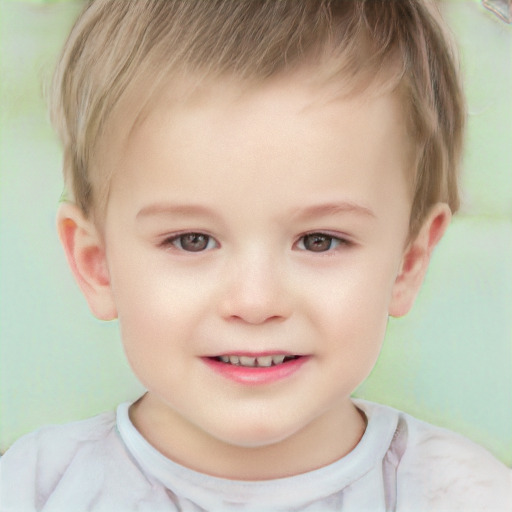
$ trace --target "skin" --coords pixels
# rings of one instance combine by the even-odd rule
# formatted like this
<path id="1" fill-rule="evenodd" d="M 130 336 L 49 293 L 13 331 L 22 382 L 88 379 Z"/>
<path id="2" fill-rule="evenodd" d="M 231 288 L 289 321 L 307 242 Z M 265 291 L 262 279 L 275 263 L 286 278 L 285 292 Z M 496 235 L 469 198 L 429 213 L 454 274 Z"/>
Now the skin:
<path id="1" fill-rule="evenodd" d="M 380 351 L 389 315 L 401 316 L 409 310 L 421 284 L 432 251 L 451 219 L 447 205 L 435 204 L 416 238 L 408 244 L 411 156 L 399 99 L 393 93 L 337 99 L 330 91 L 289 75 L 243 91 L 235 81 L 214 83 L 177 104 L 171 95 L 161 97 L 152 111 L 132 131 L 128 139 L 111 141 L 103 163 L 114 170 L 107 210 L 100 230 L 72 204 L 63 204 L 59 216 L 59 231 L 72 269 L 95 315 L 103 319 L 118 318 L 126 354 L 134 372 L 149 392 L 130 409 L 132 421 L 146 439 L 169 458 L 199 471 L 226 478 L 257 480 L 289 476 L 322 467 L 349 453 L 364 433 L 365 419 L 350 400 L 350 394 L 368 376 Z M 248 352 L 260 354 L 285 353 L 307 356 L 303 365 L 289 377 L 265 385 L 248 385 L 232 381 L 212 370 L 203 358 Z M 193 253 L 182 234 L 200 232 L 199 250 Z M 310 234 L 322 234 L 315 245 Z"/>

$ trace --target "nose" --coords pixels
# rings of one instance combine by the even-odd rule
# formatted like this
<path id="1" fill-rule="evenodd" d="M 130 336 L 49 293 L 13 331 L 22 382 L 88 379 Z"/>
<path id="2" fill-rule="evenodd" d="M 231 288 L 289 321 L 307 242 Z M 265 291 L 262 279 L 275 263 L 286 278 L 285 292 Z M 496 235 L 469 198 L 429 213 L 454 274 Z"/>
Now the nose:
<path id="1" fill-rule="evenodd" d="M 219 305 L 221 316 L 230 321 L 239 321 L 249 324 L 257 325 L 273 321 L 285 320 L 291 313 L 291 298 L 285 287 L 285 273 L 271 257 L 263 255 L 253 255 L 234 264 L 229 265 L 225 274 L 225 283 Z"/>

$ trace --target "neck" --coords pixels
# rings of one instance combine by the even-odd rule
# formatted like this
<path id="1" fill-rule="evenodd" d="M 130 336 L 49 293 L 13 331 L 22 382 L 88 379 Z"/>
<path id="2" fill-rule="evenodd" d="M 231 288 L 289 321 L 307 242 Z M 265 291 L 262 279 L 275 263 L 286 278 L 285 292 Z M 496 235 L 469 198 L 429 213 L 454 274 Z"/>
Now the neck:
<path id="1" fill-rule="evenodd" d="M 171 460 L 198 472 L 232 480 L 267 480 L 287 477 L 318 469 L 336 461 L 352 451 L 360 440 L 365 430 L 365 417 L 348 398 L 335 409 L 313 420 L 305 427 L 282 440 L 261 446 L 251 447 L 235 445 L 216 438 L 185 420 L 179 415 L 148 393 L 130 408 L 130 418 L 137 429 L 150 444 Z"/>

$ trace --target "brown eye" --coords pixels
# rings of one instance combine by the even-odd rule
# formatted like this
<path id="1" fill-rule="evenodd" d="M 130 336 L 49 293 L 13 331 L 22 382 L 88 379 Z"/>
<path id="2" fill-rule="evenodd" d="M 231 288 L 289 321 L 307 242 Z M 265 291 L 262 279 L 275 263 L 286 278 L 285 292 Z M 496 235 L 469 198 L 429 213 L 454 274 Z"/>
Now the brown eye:
<path id="1" fill-rule="evenodd" d="M 324 252 L 329 250 L 340 244 L 340 240 L 332 236 L 320 233 L 312 233 L 314 234 L 305 235 L 302 239 L 302 244 L 305 250 L 316 252 Z"/>
<path id="2" fill-rule="evenodd" d="M 203 251 L 208 248 L 210 248 L 211 237 L 207 235 L 199 233 L 187 233 L 177 237 L 173 240 L 173 244 L 178 248 L 185 251 L 192 252 L 198 252 Z"/>

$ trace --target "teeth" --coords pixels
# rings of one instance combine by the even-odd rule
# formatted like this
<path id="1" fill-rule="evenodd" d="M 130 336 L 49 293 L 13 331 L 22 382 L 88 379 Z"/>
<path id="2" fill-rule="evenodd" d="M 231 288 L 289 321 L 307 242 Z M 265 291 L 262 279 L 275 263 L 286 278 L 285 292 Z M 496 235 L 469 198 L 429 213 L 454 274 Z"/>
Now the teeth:
<path id="1" fill-rule="evenodd" d="M 265 356 L 261 357 L 258 357 L 257 360 L 257 365 L 261 367 L 270 367 L 272 364 L 272 356 Z"/>
<path id="2" fill-rule="evenodd" d="M 285 356 L 283 355 L 275 355 L 273 356 L 272 357 L 272 361 L 275 365 L 283 363 Z"/>
<path id="3" fill-rule="evenodd" d="M 247 356 L 229 355 L 225 355 L 218 357 L 222 362 L 246 367 L 269 367 L 273 365 L 277 365 L 281 364 L 286 361 L 295 358 L 295 356 L 287 356 L 280 354 L 282 355 L 272 355 L 256 357 Z"/>
<path id="4" fill-rule="evenodd" d="M 247 366 L 252 367 L 256 365 L 256 357 L 240 356 L 240 365 L 243 366 Z"/>

